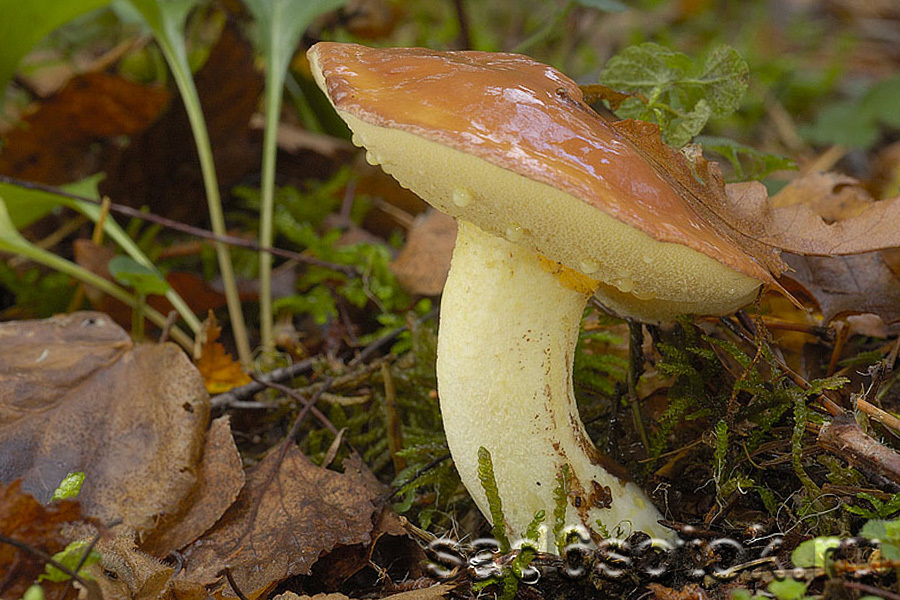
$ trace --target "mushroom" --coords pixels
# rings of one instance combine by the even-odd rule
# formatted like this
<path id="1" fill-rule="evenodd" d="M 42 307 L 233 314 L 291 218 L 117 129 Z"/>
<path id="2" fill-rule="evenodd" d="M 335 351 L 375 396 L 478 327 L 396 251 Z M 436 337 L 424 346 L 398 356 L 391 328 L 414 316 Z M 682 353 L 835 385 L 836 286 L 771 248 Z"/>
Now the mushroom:
<path id="1" fill-rule="evenodd" d="M 478 449 L 483 446 L 490 452 L 508 533 L 521 536 L 540 510 L 553 516 L 559 478 L 566 472 L 566 527 L 577 527 L 597 541 L 607 532 L 640 530 L 659 537 L 670 535 L 659 523 L 660 514 L 645 494 L 593 446 L 580 419 L 573 394 L 572 365 L 582 314 L 592 294 L 615 313 L 649 322 L 664 322 L 684 313 L 729 314 L 754 299 L 761 284 L 772 281 L 768 271 L 695 212 L 637 150 L 584 103 L 578 85 L 554 69 L 521 55 L 480 52 L 440 52 L 417 48 L 374 49 L 352 44 L 318 43 L 308 53 L 315 79 L 352 131 L 354 144 L 367 148 L 366 157 L 433 206 L 459 220 L 458 237 L 441 303 L 437 365 L 438 389 L 446 438 L 460 477 L 484 515 L 490 520 L 487 499 L 478 477 Z"/>

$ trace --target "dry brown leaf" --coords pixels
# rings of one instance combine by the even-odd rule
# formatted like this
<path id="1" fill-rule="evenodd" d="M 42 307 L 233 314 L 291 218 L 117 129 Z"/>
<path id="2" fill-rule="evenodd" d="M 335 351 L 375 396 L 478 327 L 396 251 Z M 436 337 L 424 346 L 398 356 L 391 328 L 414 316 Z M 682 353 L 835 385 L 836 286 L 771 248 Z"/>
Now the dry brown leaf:
<path id="1" fill-rule="evenodd" d="M 649 583 L 648 588 L 653 592 L 655 600 L 707 600 L 709 597 L 706 591 L 697 584 L 689 584 L 680 589 L 675 589 L 667 587 L 657 583 Z"/>
<path id="2" fill-rule="evenodd" d="M 635 94 L 627 93 L 615 90 L 607 86 L 600 84 L 588 84 L 579 86 L 583 94 L 585 103 L 592 105 L 602 100 L 608 101 L 611 111 L 617 111 L 623 102 L 628 99 L 634 97 L 639 97 Z"/>
<path id="3" fill-rule="evenodd" d="M 826 321 L 846 314 L 875 313 L 888 323 L 900 320 L 900 252 L 890 248 L 879 251 L 862 251 L 867 247 L 878 248 L 890 243 L 900 244 L 900 220 L 880 223 L 878 219 L 892 219 L 892 211 L 900 211 L 900 200 L 875 202 L 851 177 L 833 173 L 813 173 L 799 177 L 772 198 L 766 199 L 765 189 L 758 183 L 736 184 L 728 187 L 729 199 L 737 212 L 760 215 L 764 230 L 759 236 L 764 241 L 784 248 L 783 259 L 793 269 L 782 276 L 783 286 L 805 294 L 818 305 Z M 847 255 L 837 256 L 815 256 L 832 252 Z"/>
<path id="4" fill-rule="evenodd" d="M 23 477 L 23 489 L 35 495 L 40 502 L 47 502 L 57 485 L 68 472 L 83 471 L 87 477 L 79 497 L 84 513 L 105 521 L 122 518 L 126 525 L 140 530 L 150 528 L 158 515 L 179 513 L 196 484 L 196 469 L 201 456 L 209 412 L 209 400 L 200 377 L 181 350 L 172 344 L 132 346 L 129 336 L 102 313 L 80 312 L 40 321 L 0 323 L 0 479 L 6 482 Z"/>
<path id="5" fill-rule="evenodd" d="M 207 319 L 204 321 L 199 338 L 202 342 L 195 356 L 194 363 L 203 378 L 207 391 L 211 394 L 217 394 L 226 392 L 231 389 L 251 382 L 250 378 L 241 367 L 217 340 L 221 333 L 221 327 L 218 323 L 213 312 L 209 311 Z"/>
<path id="6" fill-rule="evenodd" d="M 223 416 L 213 421 L 207 434 L 203 457 L 198 473 L 198 485 L 190 499 L 190 506 L 185 514 L 164 519 L 147 535 L 142 536 L 141 549 L 153 555 L 162 557 L 191 543 L 213 526 L 237 498 L 245 482 L 245 478 L 241 458 L 232 437 L 229 417 Z"/>
<path id="7" fill-rule="evenodd" d="M 735 211 L 748 215 L 755 215 L 758 225 L 753 231 L 760 241 L 773 247 L 796 254 L 826 256 L 858 254 L 900 246 L 900 197 L 875 202 L 852 178 L 832 173 L 811 173 L 796 179 L 766 203 L 764 190 L 760 184 L 742 184 L 730 187 L 729 199 Z"/>
<path id="8" fill-rule="evenodd" d="M 238 587 L 251 600 L 260 597 L 280 582 L 295 575 L 307 574 L 321 555 L 337 547 L 368 543 L 372 536 L 375 495 L 359 477 L 335 472 L 316 466 L 292 444 L 277 447 L 247 473 L 247 482 L 237 501 L 211 530 L 184 551 L 186 577 L 208 584 L 221 580 L 219 574 L 223 565 L 228 565 Z M 235 595 L 226 583 L 218 592 L 230 598 Z"/>
<path id="9" fill-rule="evenodd" d="M 391 265 L 392 270 L 404 289 L 413 294 L 432 296 L 441 294 L 450 266 L 450 260 L 455 243 L 457 227 L 453 218 L 439 211 L 431 211 L 418 217 L 409 231 L 406 243 L 403 249 Z"/>
<path id="10" fill-rule="evenodd" d="M 61 530 L 65 525 L 80 520 L 81 516 L 78 501 L 66 500 L 44 506 L 32 496 L 22 491 L 21 481 L 16 480 L 6 487 L 0 482 L 0 534 L 29 545 L 30 547 L 51 555 L 64 549 L 69 541 L 64 538 Z M 45 561 L 33 554 L 4 543 L 0 543 L 0 598 L 19 598 L 44 570 Z M 6 479 L 4 471 L 0 467 L 0 479 Z"/>
<path id="11" fill-rule="evenodd" d="M 91 525 L 76 525 L 67 532 L 72 538 L 92 543 L 100 556 L 99 562 L 88 568 L 88 573 L 102 595 L 102 600 L 205 600 L 208 596 L 204 587 L 198 583 L 174 578 L 177 569 L 136 548 L 133 532 L 119 530 L 116 535 L 97 535 L 97 529 Z"/>
<path id="12" fill-rule="evenodd" d="M 101 72 L 95 72 L 77 76 L 71 79 L 60 92 L 43 101 L 34 111 L 24 119 L 23 126 L 11 129 L 3 139 L 3 151 L 0 155 L 0 173 L 34 181 L 52 184 L 64 183 L 83 178 L 98 171 L 110 153 L 118 151 L 116 145 L 118 136 L 137 134 L 149 126 L 165 107 L 170 93 L 160 85 L 147 86 Z"/>
<path id="13" fill-rule="evenodd" d="M 444 583 L 425 588 L 410 590 L 387 596 L 384 600 L 437 600 L 446 597 L 448 593 L 456 587 L 456 584 Z"/>
<path id="14" fill-rule="evenodd" d="M 766 236 L 763 240 L 786 251 L 806 255 L 843 255 L 863 253 L 900 246 L 900 196 L 888 200 L 874 201 L 852 179 L 831 174 L 809 174 L 795 180 L 770 200 L 771 209 L 770 220 L 766 224 Z"/>
<path id="15" fill-rule="evenodd" d="M 876 314 L 888 323 L 900 321 L 900 279 L 890 266 L 890 257 L 898 251 L 884 251 L 833 257 L 806 256 L 784 253 L 784 258 L 793 271 L 781 276 L 788 290 L 798 286 L 817 303 L 826 322 L 843 315 L 866 313 Z"/>
<path id="16" fill-rule="evenodd" d="M 445 583 L 423 588 L 410 590 L 385 596 L 383 600 L 437 600 L 447 597 L 445 596 L 457 586 Z M 353 600 L 344 594 L 336 593 L 322 593 L 311 596 L 305 595 L 300 596 L 293 592 L 288 591 L 274 597 L 272 600 Z"/>

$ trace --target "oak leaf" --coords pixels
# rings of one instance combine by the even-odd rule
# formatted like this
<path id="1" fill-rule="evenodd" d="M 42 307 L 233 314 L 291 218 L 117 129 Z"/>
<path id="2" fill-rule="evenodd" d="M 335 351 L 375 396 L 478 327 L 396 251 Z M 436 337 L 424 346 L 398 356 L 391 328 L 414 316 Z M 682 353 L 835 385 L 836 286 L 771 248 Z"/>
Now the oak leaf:
<path id="1" fill-rule="evenodd" d="M 186 577 L 207 584 L 219 583 L 217 595 L 231 598 L 235 594 L 219 575 L 223 565 L 227 564 L 238 588 L 251 600 L 259 598 L 280 582 L 294 576 L 308 574 L 321 555 L 341 546 L 364 544 L 370 542 L 375 510 L 375 493 L 363 477 L 350 472 L 342 474 L 314 465 L 294 444 L 288 443 L 277 447 L 247 473 L 247 482 L 237 500 L 213 528 L 184 551 Z"/>

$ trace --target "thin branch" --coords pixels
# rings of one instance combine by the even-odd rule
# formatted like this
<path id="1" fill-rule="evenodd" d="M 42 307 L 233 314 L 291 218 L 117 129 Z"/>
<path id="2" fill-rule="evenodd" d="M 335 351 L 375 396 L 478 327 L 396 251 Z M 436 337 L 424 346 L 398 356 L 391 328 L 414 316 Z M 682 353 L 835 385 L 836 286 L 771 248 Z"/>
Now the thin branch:
<path id="1" fill-rule="evenodd" d="M 832 422 L 824 425 L 818 436 L 818 443 L 829 452 L 840 457 L 851 465 L 874 476 L 878 482 L 896 490 L 900 489 L 900 454 L 882 444 L 862 431 L 850 414 L 835 416 Z"/>
<path id="2" fill-rule="evenodd" d="M 116 203 L 110 203 L 110 211 L 126 216 L 154 223 L 166 228 L 199 238 L 215 242 L 220 242 L 233 246 L 246 248 L 256 251 L 266 251 L 273 255 L 311 265 L 317 266 L 344 273 L 350 276 L 359 276 L 359 270 L 355 267 L 348 265 L 342 265 L 319 259 L 310 255 L 272 247 L 264 247 L 252 240 L 230 235 L 218 235 L 208 230 L 189 225 L 164 217 Z M 102 201 L 71 193 L 56 187 L 6 176 L 0 174 L 0 182 L 32 190 L 41 191 L 65 197 L 74 200 L 100 205 Z"/>
<path id="3" fill-rule="evenodd" d="M 842 581 L 841 585 L 846 588 L 854 589 L 888 600 L 900 600 L 900 595 L 882 588 L 878 588 L 864 583 L 849 581 Z"/>
<path id="4" fill-rule="evenodd" d="M 336 436 L 340 433 L 337 428 L 318 408 L 314 406 L 310 400 L 306 400 L 302 395 L 295 390 L 284 385 L 271 381 L 264 381 L 260 379 L 254 378 L 254 380 L 262 384 L 267 388 L 275 389 L 294 399 L 305 409 L 309 406 L 312 413 L 319 421 L 324 426 L 333 434 Z M 317 390 L 320 396 L 323 390 Z"/>
<path id="5" fill-rule="evenodd" d="M 307 359 L 289 366 L 277 369 L 259 377 L 249 384 L 237 387 L 211 398 L 210 403 L 212 409 L 241 408 L 265 408 L 269 405 L 250 401 L 255 394 L 278 382 L 287 381 L 307 371 L 311 370 L 315 362 L 313 359 Z"/>

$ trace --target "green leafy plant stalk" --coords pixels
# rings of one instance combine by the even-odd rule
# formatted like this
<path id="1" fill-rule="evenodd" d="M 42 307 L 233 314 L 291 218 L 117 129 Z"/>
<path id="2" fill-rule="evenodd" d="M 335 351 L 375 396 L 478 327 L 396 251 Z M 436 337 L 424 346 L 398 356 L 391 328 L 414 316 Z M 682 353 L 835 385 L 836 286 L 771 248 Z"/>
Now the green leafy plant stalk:
<path id="1" fill-rule="evenodd" d="M 97 184 L 102 176 L 96 175 L 66 186 L 60 189 L 70 195 L 65 195 L 44 190 L 28 189 L 14 183 L 0 181 L 0 195 L 6 203 L 12 224 L 19 230 L 47 214 L 56 206 L 64 206 L 82 214 L 96 223 L 100 220 L 101 206 L 87 198 L 98 198 Z M 107 215 L 103 223 L 103 233 L 113 240 L 136 263 L 148 269 L 156 271 L 155 265 L 128 234 L 111 216 Z M 200 329 L 201 323 L 182 297 L 170 287 L 165 293 L 166 297 L 190 329 L 195 333 Z M 84 199 L 76 198 L 83 195 Z"/>
<path id="2" fill-rule="evenodd" d="M 196 87 L 192 78 L 183 33 L 188 14 L 199 0 L 129 0 L 132 6 L 138 10 L 150 28 L 169 66 L 184 103 L 198 152 L 207 200 L 212 230 L 218 235 L 223 236 L 227 234 L 209 135 L 203 115 Z M 233 333 L 240 362 L 245 366 L 251 363 L 251 352 L 248 335 L 242 312 L 229 249 L 225 243 L 216 241 L 215 247 Z"/>
<path id="3" fill-rule="evenodd" d="M 258 42 L 263 52 L 266 64 L 264 101 L 265 105 L 265 123 L 262 164 L 262 193 L 260 213 L 260 243 L 263 248 L 270 248 L 273 243 L 273 234 L 277 129 L 283 96 L 283 89 L 289 62 L 301 35 L 316 16 L 345 4 L 346 0 L 307 0 L 300 2 L 293 0 L 244 0 L 255 20 L 258 31 Z M 270 349 L 274 346 L 271 285 L 272 255 L 263 249 L 260 253 L 260 319 L 262 348 Z"/>
<path id="4" fill-rule="evenodd" d="M 493 524 L 491 532 L 494 538 L 498 543 L 501 552 L 507 552 L 512 548 L 505 529 L 502 503 L 493 469 L 492 459 L 489 451 L 482 446 L 478 451 L 478 475 L 489 505 L 489 510 Z"/>
<path id="5" fill-rule="evenodd" d="M 665 142 L 675 147 L 683 146 L 702 130 L 710 118 L 727 116 L 737 109 L 748 86 L 750 68 L 736 50 L 727 46 L 717 46 L 701 64 L 684 54 L 650 42 L 626 48 L 608 61 L 600 76 L 601 83 L 614 89 L 635 92 L 635 96 L 624 101 L 616 110 L 618 116 L 659 123 Z"/>
<path id="6" fill-rule="evenodd" d="M 0 251 L 13 253 L 68 275 L 93 287 L 133 308 L 138 305 L 137 299 L 118 286 L 100 276 L 54 254 L 30 243 L 20 234 L 11 221 L 5 203 L 0 197 Z M 193 344 L 192 340 L 182 332 L 173 328 L 171 334 L 173 339 L 187 349 L 192 348 Z M 156 310 L 147 307 L 146 315 L 153 323 L 162 328 L 166 326 L 166 318 Z"/>

